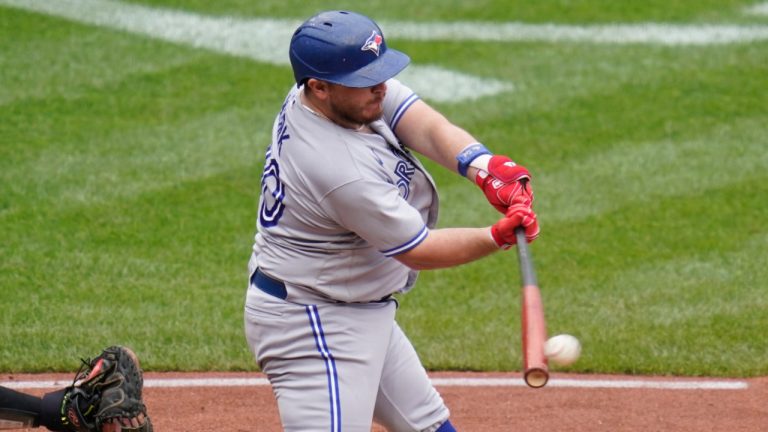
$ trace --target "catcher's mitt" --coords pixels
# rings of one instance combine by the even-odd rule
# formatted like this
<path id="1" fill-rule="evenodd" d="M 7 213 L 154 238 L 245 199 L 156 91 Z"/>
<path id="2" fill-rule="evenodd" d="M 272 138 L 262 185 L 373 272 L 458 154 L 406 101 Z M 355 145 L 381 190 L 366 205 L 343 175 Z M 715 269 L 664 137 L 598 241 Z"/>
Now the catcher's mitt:
<path id="1" fill-rule="evenodd" d="M 70 430 L 76 432 L 118 432 L 123 431 L 152 432 L 153 428 L 142 399 L 143 379 L 137 356 L 128 348 L 120 346 L 113 346 L 106 349 L 97 357 L 91 360 L 83 360 L 83 365 L 76 375 L 72 385 L 66 389 L 61 408 L 62 423 Z"/>

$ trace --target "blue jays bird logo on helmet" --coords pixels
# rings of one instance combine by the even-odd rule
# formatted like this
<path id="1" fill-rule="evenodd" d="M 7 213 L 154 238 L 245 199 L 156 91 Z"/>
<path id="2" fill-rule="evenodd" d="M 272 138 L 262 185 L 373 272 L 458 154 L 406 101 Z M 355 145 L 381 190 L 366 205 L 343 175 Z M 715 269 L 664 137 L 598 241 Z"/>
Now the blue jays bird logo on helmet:
<path id="1" fill-rule="evenodd" d="M 373 30 L 371 34 L 365 42 L 361 48 L 361 51 L 371 51 L 379 57 L 379 48 L 383 40 L 382 36 Z"/>

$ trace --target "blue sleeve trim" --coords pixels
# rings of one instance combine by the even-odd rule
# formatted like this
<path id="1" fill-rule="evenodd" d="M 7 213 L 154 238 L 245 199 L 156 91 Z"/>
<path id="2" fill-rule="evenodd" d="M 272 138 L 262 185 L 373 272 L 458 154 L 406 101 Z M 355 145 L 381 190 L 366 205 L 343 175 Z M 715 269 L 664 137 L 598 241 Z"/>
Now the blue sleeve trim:
<path id="1" fill-rule="evenodd" d="M 458 171 L 462 176 L 466 176 L 469 167 L 472 161 L 482 155 L 493 155 L 483 144 L 475 143 L 470 145 L 460 152 L 456 157 L 458 164 Z"/>
<path id="2" fill-rule="evenodd" d="M 420 232 L 415 236 L 411 239 L 405 243 L 399 246 L 387 250 L 381 251 L 385 256 L 389 257 L 403 253 L 408 251 L 412 249 L 422 242 L 427 236 L 429 231 L 425 225 Z"/>
<path id="3" fill-rule="evenodd" d="M 418 95 L 414 93 L 403 101 L 400 105 L 396 110 L 392 120 L 390 123 L 390 129 L 394 131 L 406 110 L 415 102 L 420 99 Z"/>

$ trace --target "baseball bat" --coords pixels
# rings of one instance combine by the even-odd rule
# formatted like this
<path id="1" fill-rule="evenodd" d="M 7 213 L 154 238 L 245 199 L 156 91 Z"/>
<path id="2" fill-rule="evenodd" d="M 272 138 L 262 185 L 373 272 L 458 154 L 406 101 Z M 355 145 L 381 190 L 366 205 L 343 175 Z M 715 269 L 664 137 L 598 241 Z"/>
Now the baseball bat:
<path id="1" fill-rule="evenodd" d="M 524 379 L 527 385 L 533 388 L 539 388 L 545 386 L 549 378 L 547 359 L 544 353 L 544 344 L 547 337 L 546 324 L 544 316 L 543 304 L 534 269 L 531 255 L 523 227 L 517 227 L 515 231 L 522 284 L 522 344 Z"/>

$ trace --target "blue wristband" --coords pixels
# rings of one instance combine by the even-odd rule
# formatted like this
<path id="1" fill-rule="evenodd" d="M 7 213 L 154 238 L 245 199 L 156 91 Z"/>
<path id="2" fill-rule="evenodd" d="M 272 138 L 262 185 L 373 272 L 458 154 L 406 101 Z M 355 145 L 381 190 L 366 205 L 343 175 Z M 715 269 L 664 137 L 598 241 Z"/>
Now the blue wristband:
<path id="1" fill-rule="evenodd" d="M 482 143 L 475 143 L 470 145 L 460 152 L 456 157 L 458 164 L 458 171 L 462 176 L 466 176 L 467 172 L 472 161 L 482 155 L 493 155 Z"/>

